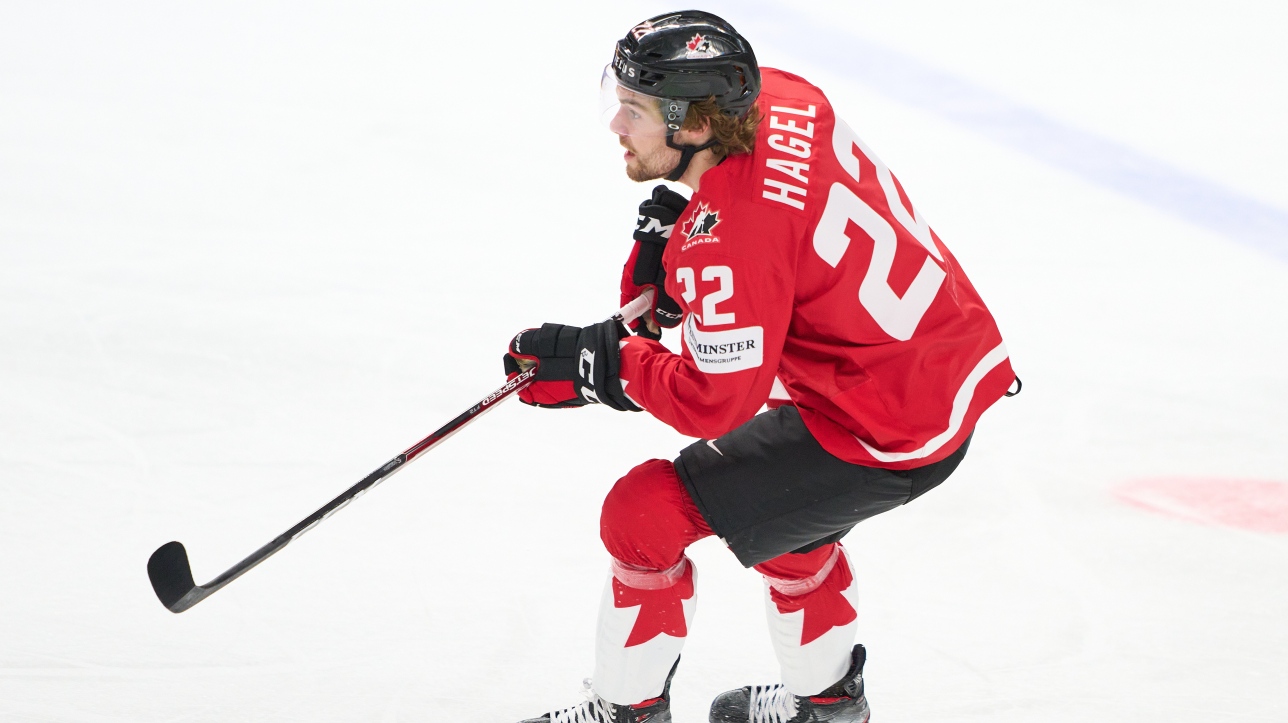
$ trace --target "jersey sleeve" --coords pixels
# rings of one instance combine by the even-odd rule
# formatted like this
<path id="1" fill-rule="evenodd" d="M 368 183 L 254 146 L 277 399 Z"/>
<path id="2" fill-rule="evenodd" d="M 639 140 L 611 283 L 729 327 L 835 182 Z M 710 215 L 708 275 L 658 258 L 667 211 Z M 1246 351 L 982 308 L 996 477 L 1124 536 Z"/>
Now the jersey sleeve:
<path id="1" fill-rule="evenodd" d="M 768 397 L 776 375 L 791 316 L 794 290 L 789 271 L 778 263 L 779 253 L 757 253 L 764 241 L 780 249 L 791 246 L 788 239 L 779 237 L 774 245 L 773 232 L 744 219 L 742 223 L 702 220 L 702 212 L 719 213 L 702 205 L 692 204 L 686 234 L 679 239 L 680 249 L 667 255 L 667 291 L 682 306 L 682 353 L 675 355 L 660 343 L 634 336 L 621 342 L 621 377 L 626 394 L 637 404 L 683 435 L 711 439 L 722 435 L 754 416 Z"/>

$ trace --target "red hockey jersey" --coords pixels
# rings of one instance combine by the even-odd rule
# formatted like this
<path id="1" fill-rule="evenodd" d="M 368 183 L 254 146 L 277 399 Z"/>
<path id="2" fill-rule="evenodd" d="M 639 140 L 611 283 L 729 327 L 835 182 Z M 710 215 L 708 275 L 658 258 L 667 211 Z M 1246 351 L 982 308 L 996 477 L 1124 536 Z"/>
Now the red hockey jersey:
<path id="1" fill-rule="evenodd" d="M 626 392 L 637 404 L 684 435 L 715 439 L 753 417 L 766 401 L 777 376 L 814 436 L 830 454 L 854 463 L 902 470 L 939 461 L 955 450 L 973 430 L 979 415 L 1004 394 L 1015 378 L 996 323 L 952 255 L 916 211 L 889 170 L 833 111 L 823 92 L 800 77 L 762 67 L 761 121 L 753 153 L 732 156 L 705 174 L 670 239 L 664 257 L 668 292 L 683 307 L 682 354 L 675 355 L 659 343 L 635 336 L 623 342 L 620 374 Z"/>

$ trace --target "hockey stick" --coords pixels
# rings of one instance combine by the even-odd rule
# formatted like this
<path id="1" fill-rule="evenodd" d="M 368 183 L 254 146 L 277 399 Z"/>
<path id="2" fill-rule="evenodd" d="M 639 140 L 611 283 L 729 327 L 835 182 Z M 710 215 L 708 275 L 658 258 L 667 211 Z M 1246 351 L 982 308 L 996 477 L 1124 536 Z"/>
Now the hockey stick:
<path id="1" fill-rule="evenodd" d="M 186 549 L 181 542 L 173 541 L 162 545 L 149 558 L 147 569 L 153 589 L 163 605 L 175 614 L 185 611 L 247 572 L 411 462 L 530 384 L 538 371 L 534 367 L 525 370 L 458 416 L 386 463 L 324 506 L 205 585 L 195 585 Z M 650 309 L 653 293 L 650 289 L 618 311 L 613 317 L 627 323 Z"/>

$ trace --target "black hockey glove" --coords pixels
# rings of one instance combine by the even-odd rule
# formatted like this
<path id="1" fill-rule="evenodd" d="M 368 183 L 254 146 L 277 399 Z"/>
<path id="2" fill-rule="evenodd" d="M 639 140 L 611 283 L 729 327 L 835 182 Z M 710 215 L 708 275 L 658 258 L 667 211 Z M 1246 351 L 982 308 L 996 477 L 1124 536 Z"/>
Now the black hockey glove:
<path id="1" fill-rule="evenodd" d="M 620 411 L 642 411 L 624 395 L 619 375 L 619 340 L 629 334 L 619 321 L 610 320 L 583 328 L 554 324 L 544 324 L 541 328 L 524 330 L 513 339 L 503 360 L 508 379 L 520 373 L 520 361 L 537 363 L 538 370 L 533 383 L 519 392 L 520 400 L 530 405 L 547 408 L 572 408 L 598 403 Z"/>
<path id="2" fill-rule="evenodd" d="M 648 287 L 656 288 L 651 317 L 659 328 L 673 328 L 681 322 L 681 307 L 665 293 L 666 271 L 661 263 L 666 245 L 680 216 L 688 204 L 688 200 L 663 185 L 657 185 L 650 198 L 639 205 L 637 228 L 633 234 L 635 243 L 624 269 L 621 286 L 623 305 L 636 297 Z M 659 339 L 661 334 L 652 332 L 642 318 L 633 322 L 631 328 L 646 338 Z"/>

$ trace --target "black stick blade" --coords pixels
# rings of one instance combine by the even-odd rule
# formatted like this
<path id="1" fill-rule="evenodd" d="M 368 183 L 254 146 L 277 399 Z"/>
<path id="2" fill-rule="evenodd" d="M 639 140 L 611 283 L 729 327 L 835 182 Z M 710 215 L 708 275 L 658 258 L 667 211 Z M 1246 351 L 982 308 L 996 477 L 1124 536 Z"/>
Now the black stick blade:
<path id="1" fill-rule="evenodd" d="M 158 548 L 150 557 L 147 566 L 148 574 L 155 593 L 163 605 L 172 612 L 179 613 L 191 606 L 190 595 L 197 587 L 193 579 L 189 561 L 185 548 L 180 542 L 172 541 Z"/>

